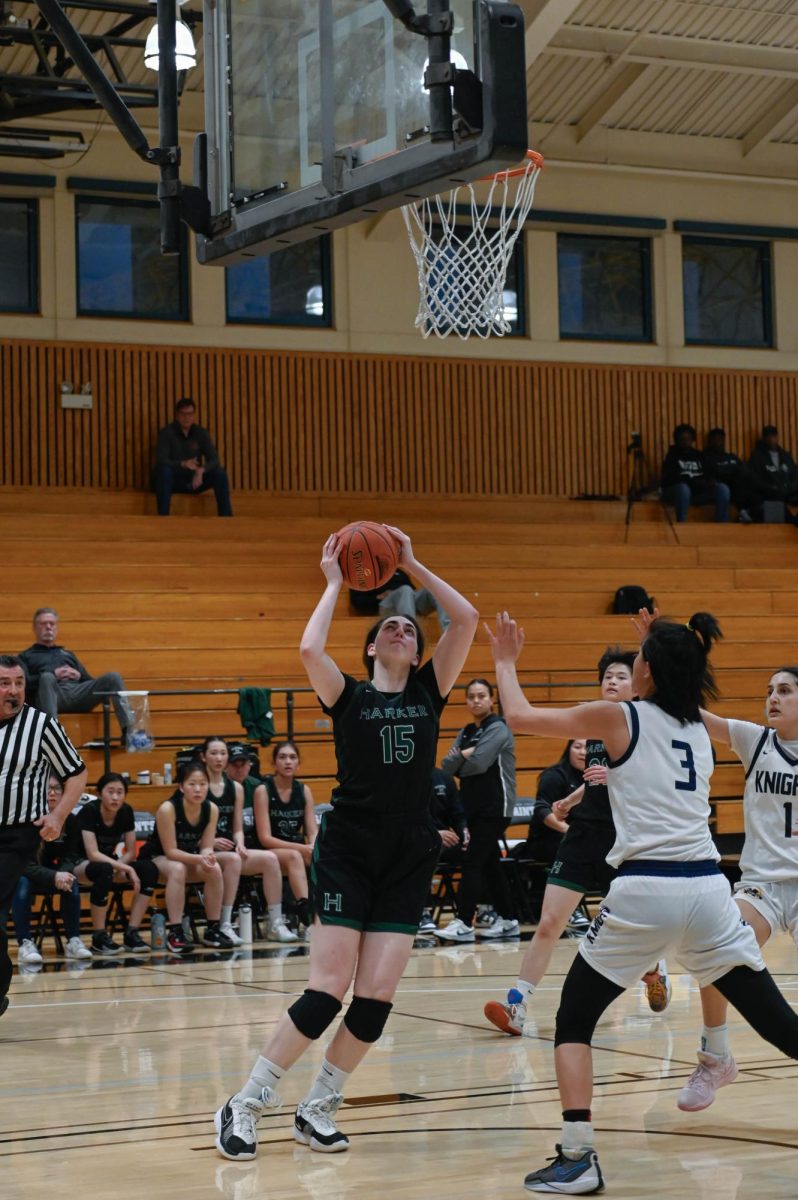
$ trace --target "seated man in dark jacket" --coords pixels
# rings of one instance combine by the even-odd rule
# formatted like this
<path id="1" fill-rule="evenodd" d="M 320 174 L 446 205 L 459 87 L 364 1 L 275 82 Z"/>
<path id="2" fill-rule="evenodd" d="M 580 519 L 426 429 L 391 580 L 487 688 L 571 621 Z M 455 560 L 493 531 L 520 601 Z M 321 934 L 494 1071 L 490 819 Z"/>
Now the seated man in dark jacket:
<path id="1" fill-rule="evenodd" d="M 156 448 L 156 463 L 152 473 L 151 486 L 157 497 L 158 515 L 169 516 L 172 492 L 194 494 L 213 488 L 216 499 L 218 516 L 232 517 L 228 476 L 220 461 L 208 431 L 194 423 L 196 408 L 194 400 L 188 397 L 179 400 L 175 406 L 175 420 L 159 432 Z"/>
<path id="2" fill-rule="evenodd" d="M 725 484 L 729 488 L 733 502 L 738 510 L 740 523 L 749 523 L 753 520 L 748 508 L 752 499 L 748 471 L 744 462 L 734 453 L 725 448 L 725 430 L 716 426 L 707 433 L 704 452 L 704 468 L 707 479 Z"/>
<path id="3" fill-rule="evenodd" d="M 673 442 L 663 462 L 661 480 L 664 501 L 674 506 L 677 522 L 686 523 L 689 505 L 703 505 L 715 502 L 715 522 L 728 522 L 730 491 L 727 484 L 707 477 L 702 452 L 696 448 L 696 429 L 688 424 L 680 424 L 673 430 Z"/>
<path id="4" fill-rule="evenodd" d="M 102 703 L 104 693 L 125 692 L 123 677 L 116 672 L 108 672 L 93 678 L 74 653 L 56 643 L 58 631 L 58 615 L 52 608 L 40 608 L 33 614 L 33 626 L 36 642 L 18 655 L 25 667 L 27 702 L 54 717 L 61 713 L 89 712 Z M 132 717 L 124 695 L 112 694 L 110 698 L 118 718 L 124 743 Z"/>
<path id="5" fill-rule="evenodd" d="M 798 467 L 789 452 L 782 448 L 779 443 L 778 428 L 772 425 L 766 425 L 751 457 L 748 464 L 753 494 L 753 501 L 757 515 L 761 517 L 763 502 L 767 500 L 781 501 L 785 504 L 798 504 Z"/>

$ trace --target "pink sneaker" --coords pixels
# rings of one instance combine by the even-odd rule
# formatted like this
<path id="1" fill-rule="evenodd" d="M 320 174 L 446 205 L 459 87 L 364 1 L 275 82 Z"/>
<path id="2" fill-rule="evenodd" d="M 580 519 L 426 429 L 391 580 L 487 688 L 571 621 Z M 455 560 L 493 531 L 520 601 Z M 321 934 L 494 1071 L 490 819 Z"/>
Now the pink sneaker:
<path id="1" fill-rule="evenodd" d="M 698 1055 L 699 1064 L 677 1097 L 677 1105 L 680 1110 L 691 1112 L 704 1110 L 712 1104 L 718 1089 L 733 1082 L 738 1074 L 738 1068 L 732 1055 L 720 1056 L 699 1050 Z"/>

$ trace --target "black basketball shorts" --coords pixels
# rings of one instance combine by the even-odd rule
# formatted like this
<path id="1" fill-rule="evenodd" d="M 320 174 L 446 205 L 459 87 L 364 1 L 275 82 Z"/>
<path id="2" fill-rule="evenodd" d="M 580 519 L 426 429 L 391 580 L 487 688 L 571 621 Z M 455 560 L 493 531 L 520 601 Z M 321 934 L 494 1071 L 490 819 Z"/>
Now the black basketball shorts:
<path id="1" fill-rule="evenodd" d="M 398 932 L 415 936 L 441 848 L 440 835 L 428 816 L 368 817 L 334 810 L 324 814 L 314 848 L 310 870 L 310 898 L 315 914 L 323 924 L 340 925 L 363 931 Z"/>
<path id="2" fill-rule="evenodd" d="M 547 883 L 570 889 L 581 894 L 597 892 L 605 896 L 617 872 L 605 860 L 616 840 L 615 829 L 611 823 L 574 821 L 557 848 L 557 855 L 550 869 Z"/>

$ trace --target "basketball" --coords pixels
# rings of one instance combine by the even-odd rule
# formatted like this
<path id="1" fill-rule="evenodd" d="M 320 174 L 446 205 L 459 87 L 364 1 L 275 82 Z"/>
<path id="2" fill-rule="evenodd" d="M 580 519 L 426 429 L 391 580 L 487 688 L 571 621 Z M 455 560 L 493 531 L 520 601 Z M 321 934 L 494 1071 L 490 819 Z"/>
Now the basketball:
<path id="1" fill-rule="evenodd" d="M 339 530 L 337 535 L 341 543 L 339 559 L 345 582 L 355 591 L 367 591 L 384 585 L 394 574 L 398 566 L 400 547 L 384 525 L 369 521 L 350 523 Z"/>

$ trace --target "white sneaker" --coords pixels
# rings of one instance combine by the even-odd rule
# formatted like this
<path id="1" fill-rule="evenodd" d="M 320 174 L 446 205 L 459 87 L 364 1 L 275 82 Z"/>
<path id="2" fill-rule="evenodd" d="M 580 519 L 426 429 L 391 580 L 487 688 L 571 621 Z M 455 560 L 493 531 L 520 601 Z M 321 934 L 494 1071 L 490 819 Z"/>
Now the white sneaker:
<path id="1" fill-rule="evenodd" d="M 701 1111 L 712 1104 L 718 1089 L 731 1083 L 737 1078 L 738 1070 L 735 1060 L 731 1054 L 724 1056 L 715 1055 L 708 1052 L 698 1051 L 699 1064 L 677 1097 L 677 1105 L 680 1110 L 690 1112 Z"/>
<path id="2" fill-rule="evenodd" d="M 297 1141 L 321 1152 L 332 1153 L 348 1150 L 349 1140 L 336 1126 L 334 1118 L 343 1098 L 340 1093 L 334 1092 L 322 1098 L 300 1102 L 296 1110 L 294 1129 L 294 1136 Z"/>
<path id="3" fill-rule="evenodd" d="M 284 920 L 281 919 L 270 924 L 268 928 L 266 940 L 277 941 L 283 943 L 298 941 L 298 935 L 288 928 Z"/>
<path id="4" fill-rule="evenodd" d="M 503 1032 L 515 1036 L 522 1036 L 527 1014 L 527 1007 L 523 1000 L 521 991 L 512 987 L 508 993 L 506 1002 L 490 1001 L 484 1006 L 484 1015 L 489 1021 Z"/>
<path id="5" fill-rule="evenodd" d="M 274 1090 L 267 1087 L 262 1090 L 260 1098 L 241 1097 L 237 1094 L 233 1096 L 215 1112 L 214 1123 L 217 1135 L 216 1148 L 225 1158 L 235 1161 L 245 1161 L 255 1158 L 257 1150 L 257 1123 L 265 1108 L 279 1108 L 281 1102 L 278 1094 Z"/>
<path id="6" fill-rule="evenodd" d="M 519 922 L 514 919 L 505 919 L 501 917 L 497 917 L 493 924 L 486 928 L 479 928 L 475 931 L 480 938 L 511 938 L 520 936 L 520 931 Z"/>
<path id="7" fill-rule="evenodd" d="M 91 951 L 84 945 L 79 937 L 76 936 L 69 939 L 65 945 L 65 957 L 68 959 L 92 959 Z"/>
<path id="8" fill-rule="evenodd" d="M 243 945 L 243 939 L 239 936 L 231 923 L 229 922 L 220 924 L 219 928 L 220 932 L 230 940 L 232 944 L 238 946 Z"/>
<path id="9" fill-rule="evenodd" d="M 445 928 L 437 930 L 437 937 L 450 941 L 460 943 L 475 942 L 475 934 L 473 929 L 465 924 L 461 919 L 455 918 Z"/>
<path id="10" fill-rule="evenodd" d="M 18 963 L 31 965 L 43 963 L 43 958 L 37 949 L 35 943 L 30 939 L 24 939 L 21 943 L 18 950 Z"/>

